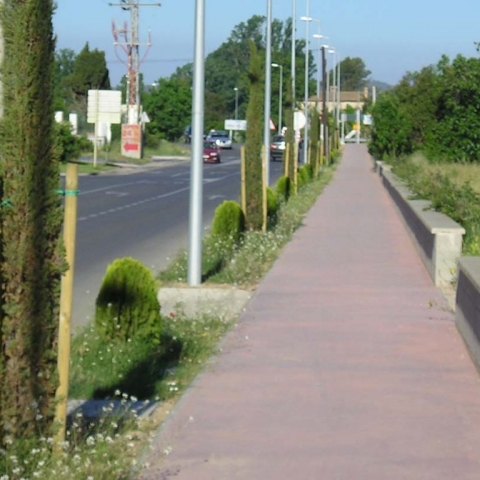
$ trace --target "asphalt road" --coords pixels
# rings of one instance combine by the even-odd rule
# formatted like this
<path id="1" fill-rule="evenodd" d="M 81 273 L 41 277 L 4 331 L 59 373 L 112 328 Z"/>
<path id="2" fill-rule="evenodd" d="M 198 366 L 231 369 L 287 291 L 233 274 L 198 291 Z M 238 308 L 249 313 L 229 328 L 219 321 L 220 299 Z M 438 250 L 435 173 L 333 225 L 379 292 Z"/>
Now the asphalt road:
<path id="1" fill-rule="evenodd" d="M 183 248 L 187 247 L 189 211 L 190 161 L 178 160 L 156 162 L 152 166 L 133 171 L 80 177 L 78 212 L 73 319 L 74 327 L 86 324 L 93 317 L 95 300 L 108 264 L 120 257 L 130 256 L 138 259 L 150 267 L 155 274 L 167 266 L 170 260 Z M 205 164 L 204 169 L 203 196 L 203 222 L 206 229 L 210 226 L 216 207 L 225 199 L 240 199 L 240 159 L 238 149 L 230 151 L 222 151 L 222 164 Z M 281 175 L 281 162 L 270 162 L 271 184 Z"/>

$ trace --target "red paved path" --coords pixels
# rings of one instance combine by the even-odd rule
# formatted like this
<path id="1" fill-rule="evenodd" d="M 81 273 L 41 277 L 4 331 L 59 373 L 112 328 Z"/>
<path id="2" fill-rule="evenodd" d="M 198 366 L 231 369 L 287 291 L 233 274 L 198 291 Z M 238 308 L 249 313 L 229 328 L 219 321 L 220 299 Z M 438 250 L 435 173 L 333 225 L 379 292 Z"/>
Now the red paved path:
<path id="1" fill-rule="evenodd" d="M 302 227 L 264 280 L 236 329 L 229 334 L 223 351 L 180 402 L 160 434 L 142 479 L 211 480 L 480 480 L 480 381 L 440 293 L 433 285 L 379 179 L 374 174 L 364 146 L 346 146 L 344 158 L 332 182 L 309 213 Z"/>

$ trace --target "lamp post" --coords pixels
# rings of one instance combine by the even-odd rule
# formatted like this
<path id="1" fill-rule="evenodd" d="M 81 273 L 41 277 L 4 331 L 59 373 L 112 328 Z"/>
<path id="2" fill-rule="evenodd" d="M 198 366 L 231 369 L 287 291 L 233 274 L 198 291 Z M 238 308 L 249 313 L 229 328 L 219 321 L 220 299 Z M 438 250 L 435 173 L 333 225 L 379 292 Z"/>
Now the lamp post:
<path id="1" fill-rule="evenodd" d="M 282 114 L 283 92 L 283 66 L 279 64 L 275 63 L 272 63 L 271 66 L 275 68 L 279 68 L 280 70 L 279 92 L 279 107 L 278 128 L 278 134 L 280 135 L 282 131 Z"/>
<path id="2" fill-rule="evenodd" d="M 305 166 L 308 161 L 308 139 L 309 117 L 309 107 L 308 103 L 309 91 L 309 24 L 313 19 L 309 16 L 310 6 L 310 1 L 308 0 L 306 5 L 307 15 L 300 18 L 300 20 L 306 22 L 305 59 L 305 92 L 304 105 L 305 125 L 304 129 L 303 152 L 303 159 Z"/>
<path id="3" fill-rule="evenodd" d="M 204 114 L 205 50 L 205 0 L 196 0 L 195 21 L 194 64 L 192 120 L 192 150 L 189 211 L 189 244 L 188 267 L 188 286 L 198 286 L 201 282 L 202 236 L 203 231 L 202 217 L 203 175 L 203 148 Z"/>
<path id="4" fill-rule="evenodd" d="M 238 88 L 236 87 L 234 88 L 235 94 L 235 120 L 239 119 L 238 118 Z"/>
<path id="5" fill-rule="evenodd" d="M 264 149 L 266 185 L 269 186 L 270 168 L 269 154 L 270 142 L 270 128 L 271 106 L 271 59 L 272 17 L 272 0 L 267 0 L 267 18 L 266 41 L 265 79 L 265 92 L 264 115 Z"/>

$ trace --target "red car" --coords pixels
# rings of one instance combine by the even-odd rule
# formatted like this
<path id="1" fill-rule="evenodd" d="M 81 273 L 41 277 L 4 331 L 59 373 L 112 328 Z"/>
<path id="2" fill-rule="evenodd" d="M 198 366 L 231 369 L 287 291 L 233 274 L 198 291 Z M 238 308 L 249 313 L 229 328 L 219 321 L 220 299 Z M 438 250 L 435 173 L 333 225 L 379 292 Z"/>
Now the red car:
<path id="1" fill-rule="evenodd" d="M 204 163 L 220 163 L 221 160 L 220 155 L 220 149 L 215 142 L 211 141 L 205 141 L 204 144 L 203 155 L 203 159 Z"/>

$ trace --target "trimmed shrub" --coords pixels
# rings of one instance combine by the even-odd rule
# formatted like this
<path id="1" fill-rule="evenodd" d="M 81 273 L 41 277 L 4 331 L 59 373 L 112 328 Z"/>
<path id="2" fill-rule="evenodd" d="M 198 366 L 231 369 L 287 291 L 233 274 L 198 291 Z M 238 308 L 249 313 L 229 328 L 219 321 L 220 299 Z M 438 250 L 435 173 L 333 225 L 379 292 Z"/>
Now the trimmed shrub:
<path id="1" fill-rule="evenodd" d="M 148 268 L 136 259 L 126 257 L 118 259 L 108 266 L 96 301 L 95 324 L 96 329 L 105 339 L 125 341 L 131 338 L 143 338 L 150 343 L 155 344 L 159 343 L 162 328 L 160 310 L 154 277 Z"/>
<path id="2" fill-rule="evenodd" d="M 231 237 L 237 242 L 239 241 L 241 236 L 245 229 L 245 216 L 239 204 L 232 200 L 226 200 L 216 208 L 212 228 L 212 236 L 220 236 L 228 238 Z"/>
<path id="3" fill-rule="evenodd" d="M 311 181 L 314 177 L 314 167 L 312 163 L 305 165 L 304 168 L 306 172 L 308 177 L 308 181 Z"/>
<path id="4" fill-rule="evenodd" d="M 307 184 L 310 180 L 309 175 L 307 171 L 306 166 L 303 166 L 298 169 L 298 183 L 302 185 Z M 300 179 L 301 177 L 301 181 Z"/>
<path id="5" fill-rule="evenodd" d="M 278 179 L 276 186 L 276 189 L 277 195 L 284 199 L 287 202 L 289 198 L 291 193 L 291 182 L 290 178 L 286 176 L 283 176 Z"/>

